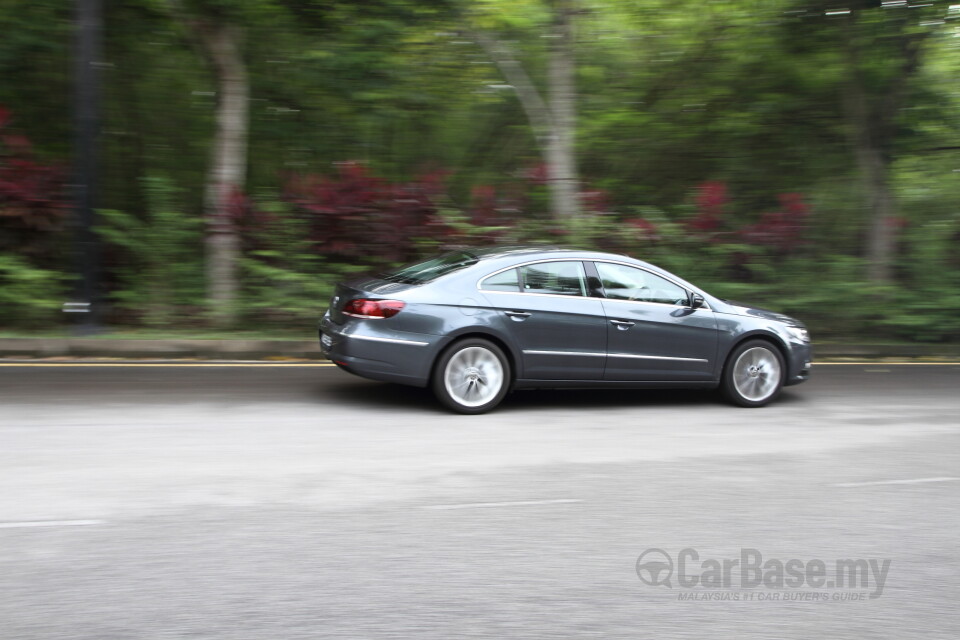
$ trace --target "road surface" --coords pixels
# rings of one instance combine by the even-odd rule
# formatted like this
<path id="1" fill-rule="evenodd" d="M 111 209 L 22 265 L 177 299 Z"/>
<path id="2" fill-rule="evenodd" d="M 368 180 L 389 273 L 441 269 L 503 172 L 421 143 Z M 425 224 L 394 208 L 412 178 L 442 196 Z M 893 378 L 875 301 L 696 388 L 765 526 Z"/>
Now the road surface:
<path id="1" fill-rule="evenodd" d="M 0 366 L 0 639 L 50 639 L 546 638 L 960 638 L 960 365 L 817 365 L 810 383 L 786 389 L 778 403 L 757 411 L 726 406 L 709 393 L 648 391 L 532 391 L 515 393 L 493 415 L 455 416 L 440 409 L 428 392 L 362 380 L 326 366 Z M 769 585 L 744 586 L 737 562 L 756 559 L 759 553 L 771 574 Z M 830 572 L 840 558 L 873 570 L 838 588 Z M 699 558 L 655 575 L 638 558 L 647 551 L 676 565 L 684 548 Z M 777 579 L 777 563 L 803 567 L 799 586 Z M 690 585 L 726 562 L 732 582 Z M 818 582 L 817 565 L 822 560 L 829 574 Z"/>

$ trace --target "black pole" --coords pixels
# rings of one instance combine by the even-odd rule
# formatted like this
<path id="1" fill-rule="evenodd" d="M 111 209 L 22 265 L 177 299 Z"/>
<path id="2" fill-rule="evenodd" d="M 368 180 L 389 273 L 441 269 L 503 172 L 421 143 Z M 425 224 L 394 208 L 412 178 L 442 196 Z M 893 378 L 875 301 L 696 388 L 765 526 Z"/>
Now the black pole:
<path id="1" fill-rule="evenodd" d="M 90 335 L 99 332 L 99 299 L 98 292 L 99 246 L 94 232 L 96 199 L 99 126 L 99 70 L 101 63 L 102 0 L 75 0 L 75 23 L 73 69 L 74 99 L 74 158 L 73 163 L 75 256 L 77 283 L 73 301 L 64 305 L 64 311 L 76 314 L 75 332 L 81 335 Z"/>

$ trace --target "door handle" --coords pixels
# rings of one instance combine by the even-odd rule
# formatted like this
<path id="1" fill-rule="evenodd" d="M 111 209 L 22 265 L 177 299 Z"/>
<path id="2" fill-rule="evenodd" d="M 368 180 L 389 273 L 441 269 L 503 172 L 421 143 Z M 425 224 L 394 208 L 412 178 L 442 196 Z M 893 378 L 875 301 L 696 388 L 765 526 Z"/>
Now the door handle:
<path id="1" fill-rule="evenodd" d="M 525 320 L 531 316 L 531 313 L 527 312 L 513 311 L 505 311 L 505 314 L 513 320 L 518 322 Z"/>
<path id="2" fill-rule="evenodd" d="M 635 325 L 635 322 L 631 321 L 614 320 L 610 320 L 611 323 L 615 325 L 618 330 L 626 330 L 630 328 Z"/>

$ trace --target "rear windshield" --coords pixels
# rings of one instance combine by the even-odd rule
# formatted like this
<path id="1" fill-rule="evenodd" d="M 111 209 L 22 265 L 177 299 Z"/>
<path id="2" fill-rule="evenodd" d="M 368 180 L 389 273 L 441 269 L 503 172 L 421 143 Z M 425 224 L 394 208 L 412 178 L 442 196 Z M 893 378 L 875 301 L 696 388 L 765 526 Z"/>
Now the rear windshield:
<path id="1" fill-rule="evenodd" d="M 396 270 L 380 274 L 380 278 L 393 282 L 409 284 L 421 284 L 432 280 L 444 275 L 477 263 L 478 259 L 476 256 L 463 251 L 455 251 L 436 256 L 425 261 L 404 266 Z"/>

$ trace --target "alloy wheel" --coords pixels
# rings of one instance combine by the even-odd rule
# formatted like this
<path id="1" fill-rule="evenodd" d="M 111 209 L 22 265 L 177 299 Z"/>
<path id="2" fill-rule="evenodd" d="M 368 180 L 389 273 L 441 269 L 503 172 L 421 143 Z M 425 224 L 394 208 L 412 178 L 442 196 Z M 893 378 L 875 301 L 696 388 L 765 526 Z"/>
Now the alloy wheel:
<path id="1" fill-rule="evenodd" d="M 444 386 L 450 398 L 463 407 L 474 408 L 487 404 L 499 394 L 505 382 L 505 371 L 500 359 L 490 350 L 481 346 L 468 346 L 456 352 L 447 363 L 443 374 Z"/>
<path id="2" fill-rule="evenodd" d="M 737 392 L 744 398 L 751 402 L 761 402 L 772 396 L 780 386 L 782 377 L 782 369 L 779 359 L 767 347 L 755 346 L 744 351 L 736 360 L 733 366 L 732 380 Z"/>

